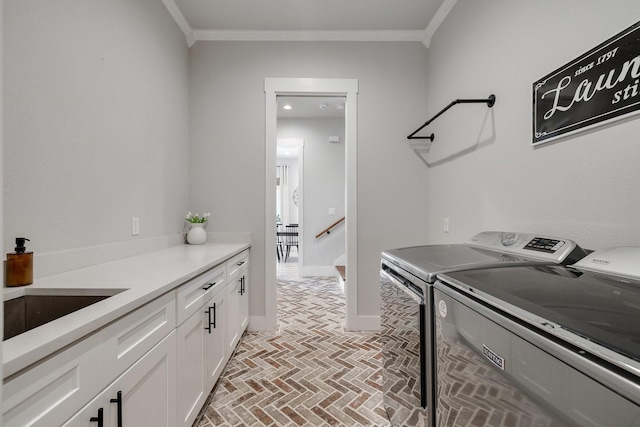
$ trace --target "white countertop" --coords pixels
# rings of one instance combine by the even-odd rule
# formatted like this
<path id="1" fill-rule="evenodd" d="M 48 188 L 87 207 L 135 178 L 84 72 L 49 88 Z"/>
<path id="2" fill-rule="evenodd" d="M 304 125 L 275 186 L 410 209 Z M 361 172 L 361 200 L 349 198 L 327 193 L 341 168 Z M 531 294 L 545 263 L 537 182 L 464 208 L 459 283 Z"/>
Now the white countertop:
<path id="1" fill-rule="evenodd" d="M 182 245 L 63 273 L 36 279 L 32 285 L 16 288 L 4 288 L 5 300 L 9 294 L 22 293 L 29 289 L 126 289 L 111 297 L 5 341 L 3 345 L 3 374 L 5 378 L 102 327 L 209 269 L 250 247 L 250 243 L 212 243 L 203 245 Z"/>

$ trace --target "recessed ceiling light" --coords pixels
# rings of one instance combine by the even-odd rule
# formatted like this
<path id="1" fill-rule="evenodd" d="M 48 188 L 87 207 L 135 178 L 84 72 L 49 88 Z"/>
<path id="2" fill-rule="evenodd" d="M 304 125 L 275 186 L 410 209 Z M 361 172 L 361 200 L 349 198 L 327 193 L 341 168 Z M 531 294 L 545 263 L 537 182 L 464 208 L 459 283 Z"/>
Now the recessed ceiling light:
<path id="1" fill-rule="evenodd" d="M 319 108 L 322 110 L 326 110 L 327 108 L 327 104 L 323 103 L 321 103 L 320 105 L 319 103 Z"/>
<path id="2" fill-rule="evenodd" d="M 292 106 L 288 104 L 285 104 L 283 107 L 283 109 L 287 110 L 291 110 L 292 108 Z"/>
<path id="3" fill-rule="evenodd" d="M 344 104 L 337 104 L 336 107 L 339 110 L 343 110 L 344 108 Z"/>

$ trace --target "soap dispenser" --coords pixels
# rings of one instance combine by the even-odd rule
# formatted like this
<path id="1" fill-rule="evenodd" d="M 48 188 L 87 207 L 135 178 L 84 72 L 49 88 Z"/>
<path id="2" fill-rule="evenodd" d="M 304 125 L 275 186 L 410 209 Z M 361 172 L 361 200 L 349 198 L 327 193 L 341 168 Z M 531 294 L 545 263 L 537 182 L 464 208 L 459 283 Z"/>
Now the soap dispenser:
<path id="1" fill-rule="evenodd" d="M 29 239 L 22 237 L 16 238 L 15 252 L 7 254 L 6 268 L 5 273 L 5 281 L 7 287 L 23 286 L 28 285 L 33 283 L 33 252 L 26 252 L 25 241 L 29 241 Z"/>

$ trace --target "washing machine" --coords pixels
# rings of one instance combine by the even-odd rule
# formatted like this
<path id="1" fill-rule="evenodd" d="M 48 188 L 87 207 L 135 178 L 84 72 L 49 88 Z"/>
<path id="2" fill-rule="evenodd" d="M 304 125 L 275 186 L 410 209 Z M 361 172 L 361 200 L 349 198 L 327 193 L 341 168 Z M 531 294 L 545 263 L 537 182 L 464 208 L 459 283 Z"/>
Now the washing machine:
<path id="1" fill-rule="evenodd" d="M 486 268 L 502 268 L 507 266 L 556 265 L 574 263 L 585 256 L 586 252 L 574 241 L 570 239 L 535 234 L 498 231 L 485 231 L 460 244 L 418 246 L 387 250 L 381 253 L 381 333 L 383 360 L 383 404 L 393 426 L 434 426 L 435 383 L 434 378 L 435 361 L 433 312 L 433 285 L 439 276 L 446 273 Z"/>
<path id="2" fill-rule="evenodd" d="M 434 286 L 436 393 L 435 411 L 437 427 L 459 427 L 473 425 L 528 425 L 544 427 L 640 427 L 640 247 L 622 247 L 595 251 L 571 266 L 523 266 L 448 273 L 439 276 Z"/>

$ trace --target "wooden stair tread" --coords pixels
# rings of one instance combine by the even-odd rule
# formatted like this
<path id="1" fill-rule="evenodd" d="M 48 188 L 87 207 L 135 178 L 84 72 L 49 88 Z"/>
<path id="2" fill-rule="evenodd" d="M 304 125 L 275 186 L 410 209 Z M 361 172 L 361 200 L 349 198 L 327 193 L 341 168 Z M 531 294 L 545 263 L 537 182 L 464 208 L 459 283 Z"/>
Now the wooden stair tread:
<path id="1" fill-rule="evenodd" d="M 344 266 L 335 266 L 339 273 L 342 279 L 346 281 L 346 267 Z"/>

